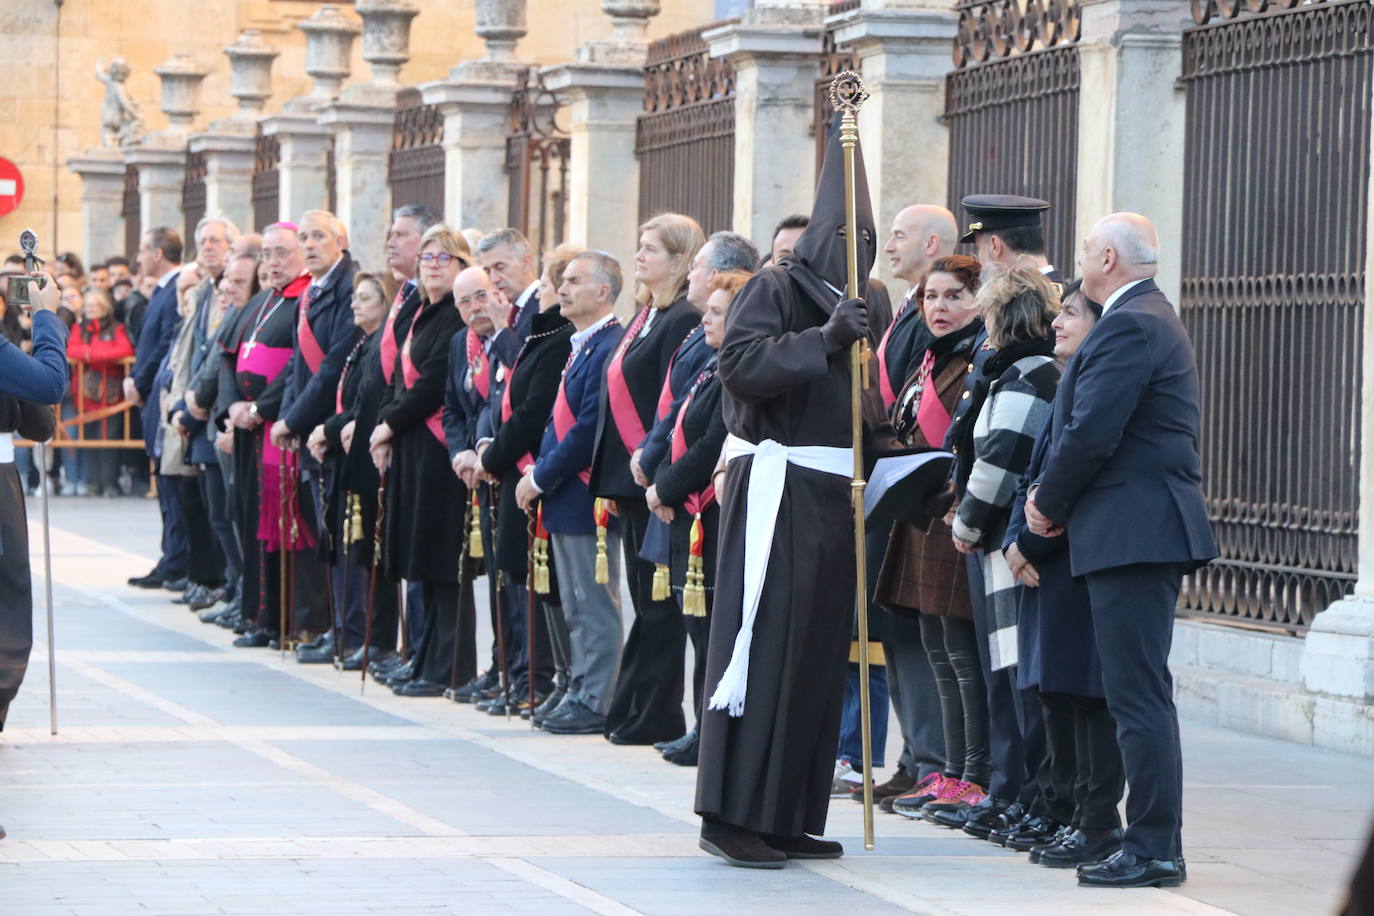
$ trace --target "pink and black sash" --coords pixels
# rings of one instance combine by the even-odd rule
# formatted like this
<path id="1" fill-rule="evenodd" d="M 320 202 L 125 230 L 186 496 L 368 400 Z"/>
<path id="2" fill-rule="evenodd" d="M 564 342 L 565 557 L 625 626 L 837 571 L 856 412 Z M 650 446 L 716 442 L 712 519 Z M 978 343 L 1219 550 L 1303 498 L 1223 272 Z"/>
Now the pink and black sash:
<path id="1" fill-rule="evenodd" d="M 397 354 L 397 346 L 395 338 L 395 324 L 406 296 L 407 286 L 404 282 L 395 297 L 389 311 L 382 330 L 382 337 L 379 348 L 379 356 L 384 379 L 387 385 L 391 385 L 394 373 L 394 367 Z"/>
<path id="2" fill-rule="evenodd" d="M 512 396 L 512 391 L 515 373 L 520 365 L 521 360 L 518 356 L 509 373 L 502 395 L 500 417 L 503 424 L 509 421 L 513 413 Z M 527 453 L 516 461 L 516 469 L 523 474 L 526 469 L 535 462 L 531 453 Z M 560 394 L 563 389 L 560 384 Z M 566 400 L 564 404 L 566 409 Z"/>
<path id="3" fill-rule="evenodd" d="M 308 310 L 311 303 L 310 287 L 308 283 L 306 289 L 301 294 L 298 301 L 297 330 L 297 340 L 300 351 L 312 375 L 318 372 L 320 366 L 324 360 L 325 354 L 316 337 L 308 320 Z"/>
<path id="4" fill-rule="evenodd" d="M 686 440 L 684 428 L 684 419 L 690 406 L 700 387 L 716 374 L 717 368 L 713 365 L 700 374 L 686 396 L 676 417 L 671 437 L 670 461 L 676 463 L 685 455 L 690 444 Z M 697 516 L 715 501 L 715 492 L 712 484 L 708 483 L 704 489 L 688 495 L 684 502 L 684 509 L 688 515 Z"/>
<path id="5" fill-rule="evenodd" d="M 624 377 L 623 364 L 624 357 L 649 320 L 653 310 L 653 306 L 645 306 L 635 317 L 615 349 L 608 364 L 606 380 L 609 408 L 616 429 L 628 454 L 633 454 L 646 436 L 646 431 Z"/>
<path id="6" fill-rule="evenodd" d="M 579 348 L 571 352 L 563 370 L 553 410 L 552 419 L 556 440 L 561 443 L 578 420 L 571 409 L 566 394 L 566 382 L 567 374 L 579 354 L 591 346 L 596 336 L 609 328 L 619 327 L 618 319 L 612 318 Z M 590 477 L 590 466 L 579 471 L 578 476 L 584 484 L 588 484 Z"/>
<path id="7" fill-rule="evenodd" d="M 483 343 L 480 337 L 469 328 L 466 332 L 465 348 L 468 368 L 472 387 L 478 392 L 483 400 L 489 399 L 490 381 L 489 360 Z"/>
<path id="8" fill-rule="evenodd" d="M 413 362 L 411 356 L 411 347 L 416 325 L 419 323 L 420 315 L 417 314 L 411 324 L 400 353 L 401 359 L 403 383 L 407 390 L 411 389 L 420 376 L 420 370 Z M 426 425 L 442 447 L 447 447 L 442 421 L 443 410 L 442 405 L 424 420 Z"/>
<path id="9" fill-rule="evenodd" d="M 886 352 L 889 340 L 895 328 L 910 304 L 910 298 L 906 297 L 903 301 L 896 314 L 881 338 L 877 350 L 877 358 L 879 370 L 879 386 L 885 410 L 890 411 L 896 401 L 896 394 L 892 387 L 887 369 Z"/>

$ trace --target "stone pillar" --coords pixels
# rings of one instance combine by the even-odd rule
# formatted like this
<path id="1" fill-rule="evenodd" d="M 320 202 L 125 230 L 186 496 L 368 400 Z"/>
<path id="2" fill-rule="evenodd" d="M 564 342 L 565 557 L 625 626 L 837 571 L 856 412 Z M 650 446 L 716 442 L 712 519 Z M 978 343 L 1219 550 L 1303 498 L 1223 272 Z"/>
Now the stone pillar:
<path id="1" fill-rule="evenodd" d="M 144 231 L 159 227 L 169 227 L 181 234 L 183 229 L 182 199 L 185 171 L 186 148 L 169 149 L 152 146 L 141 146 L 128 149 L 126 162 L 137 169 L 139 178 L 140 224 Z"/>
<path id="2" fill-rule="evenodd" d="M 568 239 L 609 253 L 620 262 L 627 292 L 633 289 L 632 263 L 638 240 L 638 163 L 634 154 L 636 121 L 643 107 L 643 68 L 647 54 L 646 21 L 659 12 L 659 0 L 602 0 L 602 10 L 612 19 L 613 33 L 608 39 L 589 42 L 579 48 L 575 62 L 543 70 L 546 87 L 568 101 L 570 146 Z M 622 294 L 618 311 L 624 315 L 632 296 Z"/>
<path id="3" fill-rule="evenodd" d="M 814 112 L 813 88 L 822 46 L 822 6 L 815 4 L 760 4 L 746 14 L 740 22 L 703 33 L 712 57 L 730 58 L 736 70 L 735 117 L 735 158 L 733 228 L 764 246 L 768 233 L 781 217 L 796 212 L 809 213 L 814 202 L 815 164 L 814 147 L 810 141 Z"/>
<path id="4" fill-rule="evenodd" d="M 945 105 L 945 75 L 951 67 L 949 56 L 958 20 L 946 2 L 923 7 L 908 0 L 869 1 L 862 8 L 834 19 L 836 43 L 853 49 L 860 59 L 863 79 L 871 95 L 859 114 L 860 139 L 880 237 L 900 209 L 911 204 L 947 204 L 949 129 L 939 120 Z"/>
<path id="5" fill-rule="evenodd" d="M 245 233 L 255 231 L 252 197 L 252 183 L 256 123 L 271 93 L 271 67 L 279 52 L 266 43 L 255 29 L 245 29 L 223 52 L 231 62 L 231 95 L 238 101 L 238 110 L 229 117 L 213 122 L 207 132 L 191 135 L 187 148 L 205 156 L 206 215 L 226 217 Z"/>
<path id="6" fill-rule="evenodd" d="M 252 195 L 252 180 L 254 169 L 255 142 L 253 135 L 213 133 L 193 135 L 189 142 L 189 151 L 203 153 L 205 162 L 206 215 L 223 217 L 232 221 L 244 233 L 255 231 Z"/>
<path id="7" fill-rule="evenodd" d="M 568 238 L 578 244 L 607 251 L 620 261 L 627 293 L 622 295 L 620 312 L 624 312 L 632 291 L 633 256 L 637 247 L 639 168 L 634 154 L 636 117 L 642 111 L 644 87 L 642 67 L 573 63 L 545 70 L 545 85 L 568 100 L 570 146 Z"/>
<path id="8" fill-rule="evenodd" d="M 1369 406 L 1374 404 L 1374 335 L 1374 252 L 1367 245 L 1362 366 L 1360 384 L 1362 412 L 1359 448 L 1358 562 L 1356 584 L 1352 595 L 1339 601 L 1315 617 L 1306 637 L 1300 667 L 1304 684 L 1307 690 L 1365 704 L 1366 722 L 1374 719 L 1368 704 L 1374 704 L 1374 413 Z M 1322 714 L 1332 708 L 1318 703 L 1314 728 L 1349 734 L 1357 729 L 1348 721 L 1322 720 Z M 1374 228 L 1374 181 L 1363 190 L 1367 197 L 1366 231 Z M 1359 748 L 1360 741 L 1343 740 L 1340 744 Z"/>
<path id="9" fill-rule="evenodd" d="M 1158 229 L 1161 243 L 1159 285 L 1174 303 L 1179 302 L 1182 228 L 1182 176 L 1184 165 L 1185 99 L 1180 85 L 1182 29 L 1191 22 L 1187 6 L 1170 0 L 1080 0 L 1082 23 L 1080 54 L 1076 235 L 1081 243 L 1097 219 L 1114 211 L 1136 211 L 1150 218 Z"/>
<path id="10" fill-rule="evenodd" d="M 354 7 L 363 20 L 363 56 L 372 69 L 371 81 L 345 89 L 337 101 L 320 109 L 319 123 L 332 131 L 334 139 L 335 184 L 337 197 L 336 214 L 348 229 L 350 251 L 367 268 L 381 267 L 391 205 L 389 183 L 385 180 L 393 135 L 399 70 L 409 59 L 410 25 L 419 10 L 405 0 L 367 0 Z"/>
<path id="11" fill-rule="evenodd" d="M 528 67 L 516 57 L 515 46 L 526 33 L 526 0 L 477 0 L 477 34 L 484 39 L 487 51 L 483 58 L 458 64 L 450 72 L 448 78 L 421 86 L 423 103 L 438 106 L 444 120 L 445 182 L 444 214 L 455 228 L 475 226 L 488 230 L 508 225 L 508 181 L 504 166 L 505 146 L 511 100 L 519 77 Z"/>
<path id="12" fill-rule="evenodd" d="M 319 111 L 337 98 L 350 71 L 351 48 L 359 30 L 336 6 L 322 5 L 315 14 L 296 26 L 307 35 L 307 72 L 314 84 L 311 94 L 289 100 L 280 114 L 258 119 L 264 134 L 277 137 L 280 143 L 279 186 L 279 220 L 296 221 L 306 210 L 327 208 L 328 200 L 328 153 L 332 141 L 330 127 L 319 123 Z"/>
<path id="13" fill-rule="evenodd" d="M 124 242 L 122 212 L 125 164 L 123 158 L 113 149 L 99 148 L 82 157 L 73 157 L 67 161 L 68 168 L 82 179 L 82 202 L 83 262 L 87 264 L 95 263 L 113 255 L 124 253 Z"/>

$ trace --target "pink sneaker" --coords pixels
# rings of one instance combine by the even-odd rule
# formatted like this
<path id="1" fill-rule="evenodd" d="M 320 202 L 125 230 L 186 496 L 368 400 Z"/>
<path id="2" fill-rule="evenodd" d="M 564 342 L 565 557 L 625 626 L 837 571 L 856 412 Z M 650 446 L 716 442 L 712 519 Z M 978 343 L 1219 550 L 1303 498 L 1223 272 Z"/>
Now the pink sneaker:
<path id="1" fill-rule="evenodd" d="M 930 775 L 912 791 L 892 799 L 892 809 L 894 813 L 913 818 L 920 817 L 922 808 L 939 797 L 946 787 L 959 781 L 945 778 L 942 774 L 937 772 Z"/>

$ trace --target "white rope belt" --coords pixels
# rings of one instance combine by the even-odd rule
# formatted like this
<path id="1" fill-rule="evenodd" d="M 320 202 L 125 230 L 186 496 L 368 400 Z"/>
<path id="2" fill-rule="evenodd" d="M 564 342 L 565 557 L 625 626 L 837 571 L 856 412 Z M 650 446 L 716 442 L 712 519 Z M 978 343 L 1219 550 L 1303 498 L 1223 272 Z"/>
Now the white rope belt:
<path id="1" fill-rule="evenodd" d="M 0 463 L 13 463 L 15 459 L 14 433 L 0 433 Z"/>
<path id="2" fill-rule="evenodd" d="M 727 462 L 746 455 L 753 456 L 745 506 L 745 535 L 744 584 L 741 626 L 736 636 L 730 661 L 709 701 L 709 709 L 726 710 L 731 717 L 742 717 L 747 691 L 749 660 L 755 623 L 771 553 L 788 464 L 843 477 L 851 477 L 853 470 L 853 449 L 818 446 L 784 446 L 771 439 L 753 444 L 730 434 L 725 443 Z"/>

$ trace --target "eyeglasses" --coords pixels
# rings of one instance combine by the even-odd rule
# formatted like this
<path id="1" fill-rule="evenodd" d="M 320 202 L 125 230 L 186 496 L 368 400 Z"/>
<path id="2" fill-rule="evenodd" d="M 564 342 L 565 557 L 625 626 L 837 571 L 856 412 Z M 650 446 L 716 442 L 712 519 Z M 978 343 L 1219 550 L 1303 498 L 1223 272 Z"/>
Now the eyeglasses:
<path id="1" fill-rule="evenodd" d="M 446 267 L 456 259 L 452 254 L 440 252 L 442 253 L 427 253 L 420 256 L 421 263 L 427 265 L 437 265 L 441 267 Z"/>

